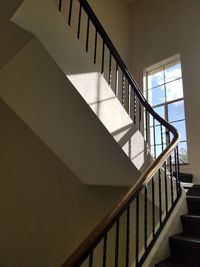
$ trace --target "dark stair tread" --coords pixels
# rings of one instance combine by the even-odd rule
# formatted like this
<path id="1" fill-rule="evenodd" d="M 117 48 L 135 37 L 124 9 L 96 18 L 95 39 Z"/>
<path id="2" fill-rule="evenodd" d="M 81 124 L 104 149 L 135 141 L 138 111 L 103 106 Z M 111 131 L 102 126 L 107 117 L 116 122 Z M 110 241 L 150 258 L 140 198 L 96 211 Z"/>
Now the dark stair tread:
<path id="1" fill-rule="evenodd" d="M 200 267 L 194 264 L 188 265 L 188 263 L 180 262 L 171 258 L 169 258 L 156 264 L 155 267 Z"/>
<path id="2" fill-rule="evenodd" d="M 170 243 L 171 257 L 172 258 L 177 261 L 183 263 L 187 263 L 188 266 L 200 266 L 200 238 L 195 235 L 186 234 L 182 233 L 182 234 L 175 235 L 169 238 Z"/>
<path id="3" fill-rule="evenodd" d="M 171 240 L 179 242 L 182 242 L 190 244 L 190 243 L 193 244 L 195 243 L 196 244 L 200 246 L 200 238 L 195 236 L 182 233 L 176 235 L 174 235 L 170 237 L 170 241 Z"/>
<path id="4" fill-rule="evenodd" d="M 184 177 L 188 177 L 193 178 L 193 174 L 187 173 L 179 172 L 179 176 Z M 176 176 L 176 172 L 174 172 L 173 175 Z"/>
<path id="5" fill-rule="evenodd" d="M 185 222 L 198 223 L 200 224 L 200 216 L 196 215 L 186 214 L 181 216 L 181 220 Z"/>
<path id="6" fill-rule="evenodd" d="M 187 201 L 193 202 L 196 203 L 200 202 L 200 196 L 190 195 L 186 197 Z"/>
<path id="7" fill-rule="evenodd" d="M 182 182 L 192 183 L 193 178 L 193 174 L 183 173 L 179 173 L 179 180 Z M 176 173 L 173 173 L 174 177 L 178 176 L 176 174 Z"/>
<path id="8" fill-rule="evenodd" d="M 192 186 L 187 192 L 187 196 L 199 196 L 200 198 L 200 185 L 196 185 L 196 184 Z"/>
<path id="9" fill-rule="evenodd" d="M 189 214 L 196 215 L 200 215 L 200 196 L 196 196 L 192 195 L 193 196 L 189 195 L 191 196 L 187 196 L 187 201 Z"/>
<path id="10" fill-rule="evenodd" d="M 180 262 L 176 260 L 174 260 L 170 258 L 169 258 L 165 260 L 156 264 L 155 267 L 199 267 L 199 264 L 191 263 L 189 264 L 185 262 Z"/>
<path id="11" fill-rule="evenodd" d="M 183 228 L 183 232 L 186 234 L 195 235 L 197 238 L 197 236 L 200 237 L 200 216 L 188 214 L 181 216 L 181 220 Z"/>

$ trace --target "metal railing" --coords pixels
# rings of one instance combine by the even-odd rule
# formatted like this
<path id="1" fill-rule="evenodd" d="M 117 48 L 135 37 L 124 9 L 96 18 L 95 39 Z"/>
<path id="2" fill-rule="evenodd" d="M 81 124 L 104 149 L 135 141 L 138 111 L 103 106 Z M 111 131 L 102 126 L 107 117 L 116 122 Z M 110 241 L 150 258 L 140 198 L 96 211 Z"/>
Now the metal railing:
<path id="1" fill-rule="evenodd" d="M 144 134 L 146 142 L 149 143 L 149 125 L 150 119 L 160 127 L 160 131 L 162 152 L 146 170 L 118 204 L 97 226 L 63 264 L 62 267 L 93 266 L 116 266 L 114 267 L 130 266 L 137 267 L 142 265 L 147 256 L 168 219 L 181 195 L 181 188 L 179 180 L 179 171 L 178 142 L 179 136 L 176 129 L 156 113 L 144 97 L 135 81 L 94 13 L 86 0 L 76 0 L 77 14 L 77 20 L 75 20 L 77 38 L 81 39 L 81 32 L 84 32 L 84 45 L 86 52 L 92 54 L 93 58 L 94 64 L 99 64 L 100 70 L 128 113 L 139 130 Z M 69 0 L 67 10 L 67 21 L 69 26 L 72 24 L 74 1 Z M 163 138 L 164 134 L 168 137 L 169 143 L 164 150 L 164 142 Z M 82 23 L 83 12 L 87 22 L 83 31 L 81 21 Z M 63 12 L 63 4 L 61 0 L 59 2 L 59 11 Z M 155 144 L 155 127 L 153 127 L 153 138 Z"/>

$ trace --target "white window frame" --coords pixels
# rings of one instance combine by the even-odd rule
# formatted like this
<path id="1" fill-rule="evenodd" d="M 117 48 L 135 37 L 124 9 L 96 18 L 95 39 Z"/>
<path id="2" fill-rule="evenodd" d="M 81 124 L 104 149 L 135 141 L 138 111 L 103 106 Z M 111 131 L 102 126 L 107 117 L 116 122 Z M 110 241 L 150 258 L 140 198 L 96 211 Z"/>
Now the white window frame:
<path id="1" fill-rule="evenodd" d="M 164 67 L 169 64 L 178 61 L 181 63 L 181 61 L 180 54 L 176 54 L 178 55 L 173 56 L 155 64 L 143 70 L 143 91 L 144 95 L 148 102 L 148 89 L 149 91 L 148 84 L 148 76 L 149 72 L 151 72 L 159 68 Z M 165 102 L 151 106 L 154 108 L 163 107 L 164 109 L 164 115 L 166 120 L 168 121 L 169 119 L 169 115 L 168 106 L 171 104 L 181 101 L 183 101 L 184 106 L 185 108 L 184 97 L 184 91 L 183 93 L 183 97 L 168 101 L 166 99 L 166 89 L 165 91 Z M 184 116 L 184 119 L 176 120 L 169 123 L 174 123 L 178 122 L 185 121 L 185 132 L 186 138 L 179 143 L 185 143 L 187 148 L 187 162 L 181 162 L 180 160 L 180 164 L 189 164 L 188 155 L 188 147 L 187 134 L 186 123 L 186 119 Z M 155 127 L 154 126 L 150 126 L 150 120 L 148 120 L 149 122 L 148 133 L 149 139 L 148 141 L 150 145 L 150 147 L 152 146 L 154 149 L 154 151 L 156 150 L 156 146 L 160 145 L 159 144 L 155 144 L 151 145 L 150 129 L 151 128 Z M 168 144 L 169 142 L 169 138 L 167 141 L 167 137 L 166 135 L 166 139 L 163 143 Z M 180 80 L 181 79 L 183 83 L 183 74 L 181 77 L 177 79 L 177 80 Z M 164 86 L 169 83 L 172 82 L 170 81 L 163 84 Z M 158 157 L 157 156 L 159 155 L 155 155 L 155 152 L 154 152 L 154 156 Z M 172 81 L 177 81 L 175 80 Z"/>

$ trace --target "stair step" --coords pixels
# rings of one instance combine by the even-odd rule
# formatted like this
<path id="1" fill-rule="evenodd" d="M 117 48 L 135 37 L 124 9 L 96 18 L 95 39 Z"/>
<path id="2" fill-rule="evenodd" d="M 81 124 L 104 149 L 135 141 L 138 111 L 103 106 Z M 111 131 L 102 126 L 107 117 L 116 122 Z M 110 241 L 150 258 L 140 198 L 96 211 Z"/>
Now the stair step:
<path id="1" fill-rule="evenodd" d="M 171 257 L 175 260 L 177 260 L 193 264 L 199 264 L 200 267 L 200 238 L 199 238 L 195 236 L 184 234 L 183 233 L 181 234 L 175 235 L 169 238 L 170 245 L 171 251 Z M 192 265 L 187 265 L 190 266 Z"/>
<path id="2" fill-rule="evenodd" d="M 193 177 L 193 175 L 191 174 L 183 173 L 179 173 L 179 178 L 180 182 L 188 183 L 192 183 Z M 176 173 L 174 173 L 173 174 L 176 178 Z"/>
<path id="3" fill-rule="evenodd" d="M 181 182 L 182 187 L 184 188 L 186 192 L 192 187 L 193 187 L 194 184 L 192 183 L 185 183 Z"/>
<path id="4" fill-rule="evenodd" d="M 194 185 L 188 190 L 187 195 L 188 196 L 200 196 L 200 185 Z"/>
<path id="5" fill-rule="evenodd" d="M 173 258 L 169 258 L 165 260 L 156 264 L 155 267 L 190 267 L 188 266 L 193 267 L 198 267 L 200 266 L 194 265 L 188 265 L 188 263 L 180 262 L 176 260 L 171 259 Z"/>
<path id="6" fill-rule="evenodd" d="M 189 213 L 191 215 L 200 215 L 200 195 L 199 197 L 197 196 L 193 196 L 189 195 L 191 196 L 187 196 L 187 201 Z"/>
<path id="7" fill-rule="evenodd" d="M 193 215 L 187 214 L 189 215 L 182 215 L 181 218 L 182 223 L 183 227 L 183 232 L 186 234 L 194 234 L 199 236 L 200 238 L 200 216 Z"/>

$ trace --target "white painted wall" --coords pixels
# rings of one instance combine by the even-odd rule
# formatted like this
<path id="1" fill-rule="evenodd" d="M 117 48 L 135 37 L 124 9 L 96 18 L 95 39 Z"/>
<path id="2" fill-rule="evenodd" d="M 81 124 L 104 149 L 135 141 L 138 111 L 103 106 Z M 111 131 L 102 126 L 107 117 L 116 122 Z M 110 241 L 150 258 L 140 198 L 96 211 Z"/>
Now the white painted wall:
<path id="1" fill-rule="evenodd" d="M 34 38 L 0 71 L 0 95 L 4 100 L 48 146 L 85 184 L 124 185 L 133 184 L 135 180 L 139 177 L 139 173 L 130 160 L 95 115 L 74 87 L 58 67 L 46 51 L 39 41 Z"/>
<path id="2" fill-rule="evenodd" d="M 85 186 L 74 173 L 65 165 L 58 158 L 8 106 L 0 98 L 0 119 L 1 123 L 0 140 L 0 145 L 1 149 L 0 158 L 1 165 L 0 172 L 0 191 L 1 199 L 0 206 L 1 222 L 0 233 L 1 237 L 0 242 L 0 266 L 5 267 L 60 267 L 63 262 L 98 223 L 123 195 L 128 190 L 126 187 L 92 186 Z"/>
<path id="3" fill-rule="evenodd" d="M 129 5 L 123 0 L 100 0 L 102 1 L 96 0 L 89 0 L 88 2 L 91 6 L 105 29 L 117 50 L 127 66 L 127 67 L 131 67 L 131 56 L 130 58 L 131 50 L 131 9 Z"/>
<path id="4" fill-rule="evenodd" d="M 177 0 L 172 3 L 168 1 L 152 0 L 141 0 L 133 3 L 132 8 L 132 68 L 134 75 L 141 87 L 143 81 L 142 74 L 144 69 L 158 62 L 176 54 L 180 52 L 183 74 L 183 81 L 185 101 L 185 106 L 187 130 L 189 157 L 189 165 L 182 168 L 183 171 L 193 173 L 195 177 L 194 181 L 200 183 L 200 174 L 199 159 L 200 143 L 199 139 L 200 133 L 200 126 L 198 122 L 200 115 L 200 106 L 199 102 L 200 96 L 200 80 L 199 76 L 200 62 L 200 55 L 199 51 L 200 43 L 199 27 L 200 21 L 200 2 L 198 1 Z"/>
<path id="5" fill-rule="evenodd" d="M 74 34 L 68 26 L 64 17 L 58 12 L 57 7 L 51 0 L 45 0 L 41 1 L 37 0 L 25 0 L 12 19 L 15 23 L 29 31 L 38 37 L 47 50 L 66 75 L 93 110 L 109 131 L 131 159 L 137 168 L 141 171 L 147 167 L 149 163 L 148 151 L 142 135 L 137 130 L 132 121 L 109 86 L 106 81 L 100 73 L 98 66 L 95 66 L 91 58 L 84 50 Z"/>

